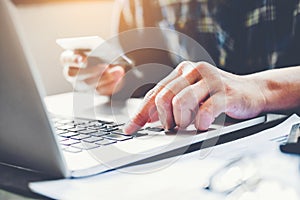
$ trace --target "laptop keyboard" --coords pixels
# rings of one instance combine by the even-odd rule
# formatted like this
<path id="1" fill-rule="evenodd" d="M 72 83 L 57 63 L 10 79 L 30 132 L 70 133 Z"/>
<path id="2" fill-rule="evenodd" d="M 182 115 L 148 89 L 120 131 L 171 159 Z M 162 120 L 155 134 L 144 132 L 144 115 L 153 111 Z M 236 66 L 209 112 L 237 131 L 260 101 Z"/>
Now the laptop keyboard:
<path id="1" fill-rule="evenodd" d="M 63 150 L 69 152 L 74 153 L 78 153 L 85 150 L 89 150 L 112 144 L 119 142 L 130 140 L 135 138 L 147 135 L 147 133 L 138 132 L 132 135 L 127 135 L 121 131 L 124 124 L 120 124 L 112 122 L 100 120 L 73 119 L 59 118 L 55 117 L 53 120 L 59 142 L 61 145 Z"/>

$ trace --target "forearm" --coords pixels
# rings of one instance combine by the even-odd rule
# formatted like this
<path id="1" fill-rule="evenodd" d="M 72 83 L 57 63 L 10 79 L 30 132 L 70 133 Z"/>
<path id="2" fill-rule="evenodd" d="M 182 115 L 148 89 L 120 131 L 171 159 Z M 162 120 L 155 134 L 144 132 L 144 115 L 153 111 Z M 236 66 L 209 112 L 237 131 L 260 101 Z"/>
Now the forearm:
<path id="1" fill-rule="evenodd" d="M 258 84 L 264 96 L 265 100 L 265 104 L 263 110 L 266 112 L 270 111 L 285 110 L 300 107 L 300 66 L 293 67 L 278 69 L 270 70 L 246 76 L 254 81 Z"/>

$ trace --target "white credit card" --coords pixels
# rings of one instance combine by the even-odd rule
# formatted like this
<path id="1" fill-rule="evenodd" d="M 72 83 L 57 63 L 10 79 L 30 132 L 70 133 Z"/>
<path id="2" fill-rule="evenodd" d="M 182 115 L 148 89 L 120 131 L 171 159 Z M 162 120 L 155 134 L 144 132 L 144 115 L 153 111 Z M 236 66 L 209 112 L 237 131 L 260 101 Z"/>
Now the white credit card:
<path id="1" fill-rule="evenodd" d="M 110 40 L 106 41 L 98 36 L 87 36 L 85 37 L 76 37 L 66 38 L 56 39 L 56 43 L 64 49 L 73 51 L 74 50 L 85 50 L 90 51 L 87 53 L 88 57 L 88 64 L 80 67 L 85 68 L 91 66 L 95 66 L 96 64 L 103 63 L 114 64 L 120 57 L 133 69 L 133 73 L 139 78 L 143 78 L 143 74 L 139 70 L 134 67 L 133 61 L 124 54 L 121 47 L 119 45 L 117 40 Z"/>
<path id="2" fill-rule="evenodd" d="M 64 49 L 67 50 L 79 50 L 77 49 L 89 50 L 91 51 L 97 48 L 100 44 L 104 42 L 104 40 L 98 36 L 87 36 L 85 37 L 77 37 L 65 38 L 61 38 L 56 40 L 56 43 Z"/>

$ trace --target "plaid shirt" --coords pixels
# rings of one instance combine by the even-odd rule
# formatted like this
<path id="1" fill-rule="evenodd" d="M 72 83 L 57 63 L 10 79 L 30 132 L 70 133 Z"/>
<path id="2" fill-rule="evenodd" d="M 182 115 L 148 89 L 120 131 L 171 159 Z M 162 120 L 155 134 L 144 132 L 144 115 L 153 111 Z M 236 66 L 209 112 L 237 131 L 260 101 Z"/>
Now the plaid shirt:
<path id="1" fill-rule="evenodd" d="M 135 28 L 150 27 L 162 27 L 176 30 L 187 35 L 195 40 L 204 47 L 211 56 L 217 66 L 231 72 L 238 74 L 245 74 L 277 67 L 291 66 L 300 64 L 300 0 L 203 0 L 122 0 L 122 11 L 120 17 L 119 32 Z M 171 46 L 177 49 L 178 54 L 186 53 L 185 57 L 192 53 L 190 49 L 184 46 L 183 41 L 171 41 L 166 38 L 166 43 L 172 44 Z M 181 61 L 177 56 L 176 64 Z"/>

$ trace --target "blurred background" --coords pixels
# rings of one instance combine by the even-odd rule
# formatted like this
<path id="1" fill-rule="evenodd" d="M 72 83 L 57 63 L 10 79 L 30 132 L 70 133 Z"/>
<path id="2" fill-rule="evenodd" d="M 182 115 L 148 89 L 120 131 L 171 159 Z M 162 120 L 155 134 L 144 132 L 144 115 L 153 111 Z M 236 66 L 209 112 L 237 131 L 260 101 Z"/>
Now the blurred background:
<path id="1" fill-rule="evenodd" d="M 72 87 L 64 78 L 62 74 L 62 67 L 60 63 L 59 58 L 62 49 L 56 44 L 55 40 L 58 38 L 97 35 L 107 39 L 112 35 L 112 28 L 114 25 L 112 24 L 114 1 L 112 0 L 30 0 L 12 0 L 16 6 L 18 16 L 24 32 L 27 43 L 36 63 L 46 90 L 47 96 L 64 92 L 72 91 Z"/>

